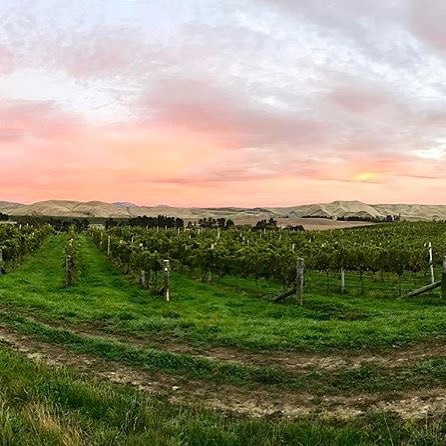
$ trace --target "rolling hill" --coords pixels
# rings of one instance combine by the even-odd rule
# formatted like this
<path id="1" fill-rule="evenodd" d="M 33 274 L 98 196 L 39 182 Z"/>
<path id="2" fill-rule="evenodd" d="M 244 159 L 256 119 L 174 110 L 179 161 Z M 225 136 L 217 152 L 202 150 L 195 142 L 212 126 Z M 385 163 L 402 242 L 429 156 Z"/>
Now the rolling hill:
<path id="1" fill-rule="evenodd" d="M 218 217 L 230 218 L 237 222 L 250 222 L 272 217 L 278 219 L 288 219 L 290 223 L 303 218 L 320 219 L 357 218 L 384 218 L 388 215 L 400 215 L 402 220 L 446 220 L 446 205 L 383 204 L 372 205 L 356 201 L 336 201 L 329 203 L 312 204 L 289 207 L 265 208 L 239 208 L 233 207 L 211 208 L 196 208 L 172 207 L 165 205 L 151 207 L 141 206 L 125 202 L 109 203 L 98 201 L 83 202 L 59 200 L 48 200 L 27 205 L 0 201 L 0 211 L 12 216 L 42 216 L 84 218 L 130 218 L 143 215 L 156 216 L 160 214 L 180 217 L 186 220 L 195 220 L 205 217 L 220 218 Z"/>

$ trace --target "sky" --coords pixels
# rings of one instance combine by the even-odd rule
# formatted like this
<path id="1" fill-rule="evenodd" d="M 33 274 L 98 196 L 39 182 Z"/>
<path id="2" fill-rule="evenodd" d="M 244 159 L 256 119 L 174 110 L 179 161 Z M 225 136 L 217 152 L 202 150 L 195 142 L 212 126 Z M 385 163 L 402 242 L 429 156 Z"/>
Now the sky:
<path id="1" fill-rule="evenodd" d="M 198 206 L 284 206 L 336 200 L 359 200 L 370 203 L 446 203 L 446 1 L 440 0 L 78 0 L 0 0 L 0 200 L 29 203 L 49 199 L 124 201 L 147 205 Z"/>

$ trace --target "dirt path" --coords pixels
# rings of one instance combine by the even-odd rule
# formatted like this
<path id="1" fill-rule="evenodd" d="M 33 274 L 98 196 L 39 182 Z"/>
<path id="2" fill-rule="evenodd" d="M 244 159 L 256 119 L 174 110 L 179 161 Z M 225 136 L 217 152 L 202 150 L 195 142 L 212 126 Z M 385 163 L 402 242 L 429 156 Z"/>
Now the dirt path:
<path id="1" fill-rule="evenodd" d="M 333 371 L 341 369 L 357 369 L 365 364 L 376 365 L 388 368 L 392 368 L 411 365 L 424 360 L 446 356 L 446 345 L 441 340 L 421 343 L 411 347 L 389 349 L 382 352 L 352 352 L 346 351 L 342 354 L 325 354 L 284 351 L 250 351 L 236 348 L 220 347 L 201 349 L 179 341 L 157 341 L 150 337 L 145 338 L 140 336 L 118 335 L 108 332 L 106 325 L 83 323 L 69 324 L 49 321 L 44 318 L 33 316 L 26 310 L 0 304 L 0 311 L 17 314 L 33 322 L 44 324 L 53 328 L 69 329 L 80 335 L 97 337 L 110 341 L 116 341 L 139 348 L 153 348 L 169 352 L 195 356 L 222 362 L 228 361 L 241 364 L 262 367 L 269 366 L 276 367 L 292 372 L 296 372 L 315 369 L 320 370 Z"/>
<path id="2" fill-rule="evenodd" d="M 58 367 L 67 366 L 108 382 L 130 385 L 149 394 L 165 397 L 172 403 L 240 414 L 256 417 L 296 418 L 315 414 L 342 419 L 349 419 L 370 411 L 389 411 L 394 412 L 405 418 L 420 418 L 446 409 L 446 388 L 439 388 L 407 393 L 367 394 L 340 396 L 328 396 L 318 397 L 305 392 L 284 391 L 279 389 L 239 387 L 228 385 L 217 385 L 207 381 L 189 380 L 158 373 L 152 373 L 88 355 L 72 353 L 58 346 L 41 342 L 27 336 L 20 335 L 4 327 L 0 327 L 0 342 L 23 354 L 32 361 Z"/>

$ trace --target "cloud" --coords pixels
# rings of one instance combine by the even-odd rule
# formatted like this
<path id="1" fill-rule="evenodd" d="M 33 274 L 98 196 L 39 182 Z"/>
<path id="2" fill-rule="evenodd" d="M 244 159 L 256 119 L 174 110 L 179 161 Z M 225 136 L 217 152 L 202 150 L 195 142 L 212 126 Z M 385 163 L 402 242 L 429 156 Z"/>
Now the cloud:
<path id="1" fill-rule="evenodd" d="M 82 119 L 74 114 L 61 110 L 53 101 L 39 101 L 13 100 L 0 98 L 0 141 L 23 141 L 27 138 L 36 139 L 47 142 L 54 140 L 70 138 L 75 134 L 81 132 L 84 124 Z"/>
<path id="2" fill-rule="evenodd" d="M 242 187 L 252 202 L 273 203 L 278 194 L 290 203 L 312 197 L 347 193 L 387 197 L 389 189 L 404 196 L 420 186 L 423 176 L 429 183 L 441 180 L 442 159 L 425 159 L 441 145 L 446 121 L 444 106 L 446 100 L 443 19 L 445 6 L 439 1 L 402 0 L 363 2 L 352 0 L 265 0 L 219 1 L 203 0 L 199 5 L 170 0 L 163 2 L 135 2 L 128 6 L 114 0 L 108 2 L 80 0 L 68 6 L 56 0 L 24 1 L 0 4 L 0 20 L 4 26 L 0 38 L 0 74 L 4 83 L 0 105 L 0 183 L 4 191 L 28 191 L 34 197 L 64 195 L 147 202 L 154 201 L 219 204 L 242 200 L 238 188 Z M 403 189 L 403 181 L 416 183 Z"/>
<path id="3" fill-rule="evenodd" d="M 177 78 L 158 82 L 156 87 L 142 97 L 140 103 L 140 115 L 149 124 L 154 121 L 188 129 L 197 132 L 209 133 L 219 140 L 222 144 L 228 147 L 262 147 L 274 145 L 283 145 L 297 147 L 319 141 L 322 135 L 321 128 L 324 124 L 299 113 L 281 110 L 259 101 L 242 91 L 238 91 L 232 87 L 215 85 L 209 82 L 182 78 Z"/>
<path id="4" fill-rule="evenodd" d="M 446 3 L 441 0 L 408 0 L 409 10 L 409 25 L 412 32 L 422 41 L 434 49 L 440 51 L 443 55 L 446 51 L 446 30 L 444 25 L 446 20 Z"/>

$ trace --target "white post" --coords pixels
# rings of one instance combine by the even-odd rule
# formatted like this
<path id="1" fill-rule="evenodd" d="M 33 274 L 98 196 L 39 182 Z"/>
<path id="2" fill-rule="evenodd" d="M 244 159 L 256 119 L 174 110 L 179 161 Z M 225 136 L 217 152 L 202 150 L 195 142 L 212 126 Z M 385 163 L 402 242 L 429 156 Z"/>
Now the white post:
<path id="1" fill-rule="evenodd" d="M 111 252 L 111 236 L 108 236 L 107 252 L 107 255 L 110 256 Z"/>
<path id="2" fill-rule="evenodd" d="M 164 271 L 164 288 L 166 301 L 169 302 L 170 300 L 170 262 L 169 260 L 165 260 L 163 261 Z"/>
<path id="3" fill-rule="evenodd" d="M 430 241 L 428 245 L 429 251 L 429 264 L 430 268 L 431 282 L 432 284 L 435 283 L 435 276 L 433 260 L 433 251 L 432 244 Z"/>
<path id="4" fill-rule="evenodd" d="M 344 294 L 345 292 L 345 271 L 343 267 L 341 267 L 341 293 Z"/>

